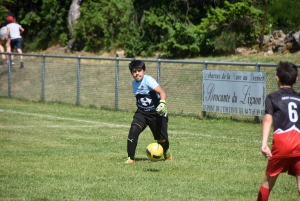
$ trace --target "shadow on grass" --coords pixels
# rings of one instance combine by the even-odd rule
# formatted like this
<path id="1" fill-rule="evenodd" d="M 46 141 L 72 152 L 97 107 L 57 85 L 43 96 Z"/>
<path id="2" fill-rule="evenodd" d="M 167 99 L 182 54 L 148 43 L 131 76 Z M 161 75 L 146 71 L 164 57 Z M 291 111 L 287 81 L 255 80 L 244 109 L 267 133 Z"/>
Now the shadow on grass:
<path id="1" fill-rule="evenodd" d="M 143 170 L 146 172 L 160 172 L 160 170 L 153 168 L 148 168 Z"/>
<path id="2" fill-rule="evenodd" d="M 147 158 L 136 158 L 134 159 L 138 162 L 139 161 L 149 161 L 151 163 L 163 162 L 166 160 L 162 160 L 152 161 Z M 154 168 L 144 168 L 143 171 L 148 172 L 160 172 L 161 170 Z"/>

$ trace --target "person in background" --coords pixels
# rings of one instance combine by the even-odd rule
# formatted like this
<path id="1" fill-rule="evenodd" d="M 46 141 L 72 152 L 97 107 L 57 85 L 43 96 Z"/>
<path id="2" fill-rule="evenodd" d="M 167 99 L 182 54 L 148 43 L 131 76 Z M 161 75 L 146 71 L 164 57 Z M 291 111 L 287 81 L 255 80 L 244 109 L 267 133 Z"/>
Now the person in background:
<path id="1" fill-rule="evenodd" d="M 133 92 L 136 99 L 137 110 L 134 115 L 129 132 L 127 142 L 127 149 L 128 157 L 125 162 L 125 164 L 132 164 L 136 162 L 134 158 L 139 136 L 144 129 L 148 126 L 152 132 L 154 139 L 163 147 L 164 151 L 164 156 L 165 160 L 172 160 L 172 156 L 169 150 L 168 127 L 168 120 L 166 104 L 166 96 L 165 92 L 162 87 L 158 84 L 156 80 L 150 76 L 145 74 L 146 68 L 144 62 L 140 60 L 133 60 L 129 65 L 129 69 L 134 79 L 132 83 Z"/>
<path id="2" fill-rule="evenodd" d="M 10 39 L 8 35 L 7 29 L 6 25 L 8 24 L 6 20 L 0 24 L 0 52 L 5 52 L 5 50 L 3 46 L 5 42 L 6 49 L 6 52 L 11 52 Z M 11 16 L 12 17 L 15 19 L 15 15 L 8 9 L 6 4 L 4 2 L 3 7 L 5 11 L 6 9 L 7 15 L 7 17 Z M 4 65 L 3 64 L 6 59 L 6 57 L 3 53 L 2 56 L 3 61 L 0 61 L 0 65 Z M 9 61 L 5 62 L 8 63 L 8 62 Z"/>
<path id="3" fill-rule="evenodd" d="M 257 201 L 268 201 L 270 193 L 280 173 L 288 172 L 288 174 L 296 177 L 299 195 L 300 193 L 300 118 L 300 95 L 294 91 L 293 86 L 298 80 L 298 69 L 295 64 L 288 62 L 279 62 L 276 71 L 276 79 L 279 89 L 266 97 L 265 104 L 265 113 L 262 124 L 262 144 L 261 149 L 262 153 L 268 160 L 266 168 L 266 173 L 258 193 Z M 274 126 L 272 149 L 269 148 L 268 143 L 268 138 L 272 124 Z"/>
<path id="4" fill-rule="evenodd" d="M 7 25 L 8 34 L 10 38 L 10 45 L 12 50 L 14 49 L 18 50 L 16 51 L 21 54 L 20 57 L 20 68 L 23 68 L 24 66 L 23 58 L 22 53 L 21 35 L 24 31 L 24 28 L 23 30 L 22 26 L 15 22 L 15 18 L 11 17 L 13 16 L 8 16 L 7 19 L 8 24 Z M 12 55 L 11 58 L 11 65 L 14 65 L 14 55 Z"/>
<path id="5" fill-rule="evenodd" d="M 4 43 L 6 46 L 6 50 L 7 50 L 6 52 L 10 52 L 11 51 L 10 46 L 11 45 L 7 43 L 9 42 L 10 44 L 10 37 L 9 39 L 8 34 L 7 27 L 5 26 L 0 29 L 0 52 L 5 52 L 5 51 L 3 45 Z M 0 65 L 3 65 L 5 60 L 6 60 L 6 58 L 5 54 L 1 54 L 2 60 L 0 60 Z"/>

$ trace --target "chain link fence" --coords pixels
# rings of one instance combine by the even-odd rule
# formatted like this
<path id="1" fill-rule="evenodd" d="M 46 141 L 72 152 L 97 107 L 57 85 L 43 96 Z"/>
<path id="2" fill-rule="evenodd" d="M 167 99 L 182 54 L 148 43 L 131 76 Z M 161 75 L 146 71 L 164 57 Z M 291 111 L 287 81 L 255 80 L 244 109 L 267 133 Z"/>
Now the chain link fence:
<path id="1" fill-rule="evenodd" d="M 91 107 L 132 111 L 136 109 L 135 102 L 135 98 L 132 91 L 131 84 L 133 79 L 127 66 L 133 58 L 107 58 L 97 57 L 75 56 L 46 55 L 34 54 L 23 54 L 24 60 L 24 68 L 19 68 L 18 55 L 16 54 L 15 65 L 5 64 L 0 67 L 0 97 L 14 98 L 32 101 L 53 102 L 57 102 Z M 157 79 L 166 92 L 167 96 L 168 113 L 171 114 L 193 116 L 202 118 L 202 70 L 258 71 L 265 72 L 267 79 L 266 84 L 267 94 L 277 90 L 277 84 L 275 78 L 275 68 L 277 64 L 261 63 L 217 62 L 190 60 L 141 59 L 146 63 L 146 73 Z M 255 117 L 238 115 L 215 113 L 205 113 L 206 117 L 220 117 L 240 119 L 252 119 Z M 12 53 L 7 56 L 11 57 Z"/>

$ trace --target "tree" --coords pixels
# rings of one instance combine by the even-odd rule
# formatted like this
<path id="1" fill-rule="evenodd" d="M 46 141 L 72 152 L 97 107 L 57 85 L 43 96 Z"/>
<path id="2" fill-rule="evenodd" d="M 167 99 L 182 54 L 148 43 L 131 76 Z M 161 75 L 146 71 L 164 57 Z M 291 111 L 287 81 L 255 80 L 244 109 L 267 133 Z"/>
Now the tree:
<path id="1" fill-rule="evenodd" d="M 200 36 L 205 38 L 203 41 L 202 47 L 206 48 L 204 53 L 202 50 L 203 55 L 213 51 L 221 53 L 232 53 L 237 46 L 245 46 L 253 44 L 255 41 L 256 31 L 255 27 L 259 24 L 262 18 L 262 12 L 253 7 L 251 0 L 245 0 L 245 1 L 232 4 L 227 1 L 224 2 L 224 8 L 210 8 L 206 18 L 203 18 L 201 23 L 198 27 L 198 32 Z"/>
<path id="2" fill-rule="evenodd" d="M 269 2 L 268 13 L 271 19 L 271 21 L 276 28 L 285 31 L 283 32 L 288 32 L 294 30 L 300 30 L 300 22 L 298 13 L 299 11 L 300 5 L 300 1 L 298 0 L 273 0 Z"/>
<path id="3" fill-rule="evenodd" d="M 66 48 L 67 53 L 68 52 L 72 50 L 73 44 L 75 40 L 74 35 L 73 37 L 74 31 L 74 27 L 76 23 L 78 18 L 80 17 L 80 13 L 79 9 L 81 5 L 83 2 L 83 0 L 72 0 L 72 2 L 69 10 L 68 17 L 69 36 L 70 38 L 68 44 Z"/>
<path id="4" fill-rule="evenodd" d="M 27 0 L 29 1 L 15 0 L 15 6 L 13 12 L 17 15 L 17 19 L 19 19 L 19 23 L 25 28 L 25 32 L 23 36 L 26 42 L 25 49 L 31 49 L 36 50 L 45 49 L 52 45 L 57 44 L 66 44 L 68 40 L 68 32 L 67 17 L 70 4 L 71 0 L 60 1 L 56 0 Z"/>
<path id="5" fill-rule="evenodd" d="M 27 30 L 23 35 L 25 50 L 36 50 L 45 49 L 53 45 L 65 46 L 67 51 L 76 50 L 83 50 L 92 52 L 107 51 L 118 48 L 125 49 L 127 56 L 133 57 L 138 56 L 152 56 L 156 53 L 161 53 L 165 57 L 179 58 L 210 54 L 214 52 L 221 53 L 231 53 L 236 46 L 255 44 L 255 35 L 261 35 L 268 30 L 267 24 L 272 22 L 273 26 L 287 30 L 300 29 L 300 25 L 297 14 L 297 9 L 300 5 L 299 0 L 180 0 L 173 1 L 165 0 L 100 0 L 96 1 L 92 0 L 75 0 L 4 0 L 11 3 L 10 10 L 16 14 L 18 22 Z M 5 20 L 5 11 L 0 9 L 0 14 Z"/>
<path id="6" fill-rule="evenodd" d="M 260 42 L 259 46 L 261 52 L 262 51 L 263 45 L 264 36 L 265 32 L 266 24 L 267 17 L 268 7 L 269 0 L 262 0 L 264 4 L 265 9 L 264 10 L 264 17 L 262 29 L 260 38 Z"/>
<path id="7" fill-rule="evenodd" d="M 197 24 L 204 15 L 203 3 L 208 1 L 185 0 L 181 1 L 155 0 L 153 1 L 136 1 L 133 2 L 134 7 L 134 11 L 131 17 L 130 27 L 132 34 L 126 37 L 126 34 L 122 34 L 126 41 L 124 45 L 126 52 L 131 56 L 139 55 L 146 56 L 151 56 L 157 52 L 166 57 L 181 57 L 194 56 L 198 55 L 200 51 L 199 46 L 199 39 L 195 31 L 196 26 L 193 24 Z M 203 8 L 203 12 L 198 11 Z"/>
<path id="8" fill-rule="evenodd" d="M 79 50 L 83 50 L 93 52 L 98 52 L 102 50 L 110 50 L 119 44 L 125 41 L 119 41 L 119 37 L 123 30 L 127 28 L 130 21 L 130 15 L 132 11 L 132 5 L 131 1 L 127 0 L 112 0 L 108 1 L 100 0 L 102 1 L 85 0 L 80 9 L 81 14 L 76 24 L 73 35 L 75 37 L 75 41 L 73 47 Z"/>
<path id="9" fill-rule="evenodd" d="M 6 21 L 7 13 L 8 10 L 6 10 L 8 6 L 8 5 L 13 4 L 13 1 L 11 0 L 8 1 L 0 0 L 0 5 L 4 5 L 0 7 L 0 21 L 1 19 L 0 23 L 1 25 L 1 23 Z"/>

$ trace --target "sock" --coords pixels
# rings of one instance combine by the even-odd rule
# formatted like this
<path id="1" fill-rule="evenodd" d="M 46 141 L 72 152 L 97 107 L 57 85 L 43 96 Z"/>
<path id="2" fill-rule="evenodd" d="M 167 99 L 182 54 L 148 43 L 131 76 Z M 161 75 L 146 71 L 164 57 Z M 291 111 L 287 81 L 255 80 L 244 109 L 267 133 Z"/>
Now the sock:
<path id="1" fill-rule="evenodd" d="M 131 160 L 134 160 L 135 153 L 138 142 L 138 138 L 140 133 L 141 133 L 141 128 L 135 124 L 132 124 L 130 129 L 127 141 L 127 148 L 128 158 L 129 156 Z"/>
<path id="2" fill-rule="evenodd" d="M 262 186 L 261 186 L 259 190 L 258 197 L 257 196 L 257 201 L 268 201 L 268 200 L 270 193 L 270 189 L 266 188 Z"/>
<path id="3" fill-rule="evenodd" d="M 166 153 L 169 148 L 169 141 L 167 140 L 164 142 L 158 142 L 163 148 L 164 149 L 164 153 Z"/>

